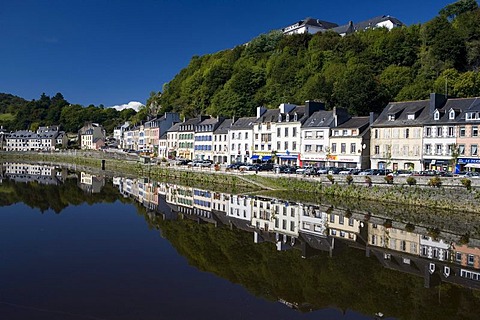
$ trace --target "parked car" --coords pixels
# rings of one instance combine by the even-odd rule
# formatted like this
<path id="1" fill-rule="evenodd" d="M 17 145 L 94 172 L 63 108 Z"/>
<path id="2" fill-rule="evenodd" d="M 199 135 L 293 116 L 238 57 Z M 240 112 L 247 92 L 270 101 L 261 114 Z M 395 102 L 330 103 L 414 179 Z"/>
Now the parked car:
<path id="1" fill-rule="evenodd" d="M 258 168 L 259 171 L 270 171 L 274 169 L 274 165 L 271 163 L 263 163 L 259 165 Z"/>
<path id="2" fill-rule="evenodd" d="M 330 168 L 329 169 L 328 174 L 338 174 L 341 170 L 340 168 L 336 167 L 332 167 Z"/>
<path id="3" fill-rule="evenodd" d="M 237 163 L 233 163 L 227 166 L 227 169 L 236 169 L 238 170 L 240 166 L 244 165 L 244 163 L 240 162 L 235 162 Z"/>
<path id="4" fill-rule="evenodd" d="M 213 163 L 213 161 L 211 160 L 202 160 L 199 166 L 204 167 L 210 167 Z"/>
<path id="5" fill-rule="evenodd" d="M 317 174 L 327 174 L 329 170 L 329 168 L 328 167 L 325 167 L 317 169 Z"/>
<path id="6" fill-rule="evenodd" d="M 410 176 L 412 175 L 412 171 L 406 170 L 398 170 L 393 174 L 396 176 Z"/>

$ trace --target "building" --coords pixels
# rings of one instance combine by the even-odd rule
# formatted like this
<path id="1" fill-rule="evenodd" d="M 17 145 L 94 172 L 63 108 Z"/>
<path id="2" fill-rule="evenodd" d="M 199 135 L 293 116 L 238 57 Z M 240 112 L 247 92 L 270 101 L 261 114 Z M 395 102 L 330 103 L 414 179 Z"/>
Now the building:
<path id="1" fill-rule="evenodd" d="M 252 161 L 251 156 L 253 148 L 253 127 L 256 117 L 244 117 L 237 119 L 232 119 L 232 123 L 229 129 L 227 144 L 231 148 L 228 148 L 228 158 L 229 164 L 239 162 L 247 163 Z"/>
<path id="2" fill-rule="evenodd" d="M 194 151 L 195 153 L 195 134 L 196 126 L 210 117 L 206 116 L 200 116 L 189 120 L 185 120 L 177 125 L 179 126 L 174 128 L 177 129 L 178 127 L 178 132 L 177 136 L 178 146 L 175 153 L 176 157 L 184 159 L 193 160 L 195 156 Z M 167 138 L 168 141 L 168 135 Z"/>
<path id="3" fill-rule="evenodd" d="M 371 143 L 370 148 L 371 168 L 386 169 L 386 168 L 394 170 L 401 169 L 419 171 L 423 170 L 423 132 L 426 121 L 430 120 L 430 116 L 434 110 L 442 106 L 446 100 L 445 96 L 437 94 L 431 94 L 430 99 L 425 100 L 402 102 L 392 102 L 387 105 L 371 127 Z"/>
<path id="4" fill-rule="evenodd" d="M 324 109 L 324 104 L 312 101 L 306 101 L 305 106 L 298 106 L 291 104 L 282 104 L 276 109 L 268 109 L 261 107 L 257 107 L 257 118 L 254 123 L 253 128 L 253 151 L 252 160 L 268 161 L 275 157 L 274 161 L 280 164 L 296 164 L 301 157 L 301 127 L 314 112 Z"/>
<path id="5" fill-rule="evenodd" d="M 213 140 L 214 136 L 214 132 L 226 119 L 218 117 L 216 118 L 211 117 L 205 119 L 195 125 L 194 144 L 194 158 L 201 160 L 214 160 L 214 152 L 213 148 L 214 144 Z"/>
<path id="6" fill-rule="evenodd" d="M 229 141 L 228 143 L 229 137 L 229 131 L 232 125 L 232 119 L 226 119 L 213 131 L 213 143 L 212 141 L 213 149 L 212 151 L 213 155 L 213 162 L 221 164 L 228 164 L 229 156 L 228 147 Z"/>
<path id="7" fill-rule="evenodd" d="M 372 113 L 370 117 L 354 117 L 339 125 L 331 129 L 332 134 L 330 138 L 330 151 L 326 156 L 330 166 L 349 168 L 366 169 L 370 167 L 370 126 L 374 118 Z"/>
<path id="8" fill-rule="evenodd" d="M 106 134 L 104 128 L 100 125 L 96 123 L 87 123 L 78 131 L 80 148 L 82 149 L 93 150 L 97 150 L 101 148 L 101 147 L 105 145 Z"/>
<path id="9" fill-rule="evenodd" d="M 302 152 L 300 158 L 303 165 L 324 166 L 330 166 L 329 160 L 331 155 L 330 144 L 331 129 L 334 128 L 350 119 L 348 112 L 344 109 L 334 107 L 332 111 L 320 110 L 313 112 L 309 118 L 302 124 L 301 131 L 302 140 L 301 143 L 301 148 Z"/>
<path id="10" fill-rule="evenodd" d="M 320 32 L 324 32 L 335 27 L 339 26 L 335 23 L 308 17 L 304 19 L 294 23 L 282 29 L 282 31 L 285 35 L 302 34 L 306 33 L 313 34 Z"/>
<path id="11" fill-rule="evenodd" d="M 338 26 L 331 29 L 333 31 L 343 36 L 356 32 L 361 31 L 365 31 L 370 29 L 385 28 L 389 30 L 394 29 L 392 28 L 400 27 L 404 26 L 403 22 L 396 18 L 389 15 L 381 15 L 383 16 L 378 16 L 367 20 L 356 23 L 350 22 L 344 25 Z"/>

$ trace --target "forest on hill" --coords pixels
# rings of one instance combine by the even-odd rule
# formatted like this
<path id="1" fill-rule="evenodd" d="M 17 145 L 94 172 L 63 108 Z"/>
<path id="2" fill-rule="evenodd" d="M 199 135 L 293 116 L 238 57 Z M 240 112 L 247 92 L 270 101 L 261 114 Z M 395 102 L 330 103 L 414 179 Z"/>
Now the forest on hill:
<path id="1" fill-rule="evenodd" d="M 10 94 L 0 93 L 0 125 L 6 129 L 11 131 L 20 130 L 28 130 L 36 131 L 39 126 L 60 125 L 62 130 L 69 132 L 77 132 L 87 122 L 94 122 L 103 125 L 107 132 L 111 133 L 116 126 L 123 123 L 128 120 L 135 122 L 144 115 L 143 111 L 138 113 L 131 109 L 125 109 L 121 111 L 111 108 L 105 108 L 101 106 L 90 105 L 86 107 L 78 104 L 71 104 L 59 93 L 52 97 L 42 94 L 39 99 L 30 101 L 24 99 Z"/>
<path id="2" fill-rule="evenodd" d="M 160 92 L 152 94 L 150 98 L 160 107 L 160 112 L 177 111 L 188 117 L 203 114 L 230 116 L 253 116 L 257 106 L 275 107 L 284 102 L 302 104 L 307 100 L 317 100 L 325 102 L 329 108 L 335 106 L 347 108 L 354 115 L 366 115 L 369 111 L 380 112 L 389 101 L 400 101 L 426 99 L 431 92 L 446 93 L 451 96 L 460 97 L 480 96 L 480 77 L 478 70 L 480 63 L 480 10 L 475 0 L 461 0 L 442 9 L 438 15 L 425 24 L 398 28 L 389 31 L 384 28 L 373 29 L 341 37 L 333 32 L 284 36 L 280 30 L 261 35 L 248 43 L 228 50 L 202 56 L 194 56 L 187 67 L 180 71 Z"/>

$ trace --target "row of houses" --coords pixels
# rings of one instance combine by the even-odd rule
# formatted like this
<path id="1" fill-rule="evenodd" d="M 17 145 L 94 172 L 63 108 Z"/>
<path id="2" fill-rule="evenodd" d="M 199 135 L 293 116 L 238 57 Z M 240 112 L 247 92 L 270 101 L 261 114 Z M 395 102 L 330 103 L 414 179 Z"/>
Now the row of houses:
<path id="1" fill-rule="evenodd" d="M 363 21 L 355 23 L 351 21 L 343 25 L 339 25 L 336 23 L 308 17 L 281 29 L 281 30 L 285 35 L 302 34 L 308 33 L 309 34 L 313 34 L 321 32 L 331 31 L 343 36 L 356 32 L 379 28 L 385 28 L 389 30 L 399 27 L 404 26 L 404 23 L 392 16 L 388 15 L 382 15 Z"/>
<path id="2" fill-rule="evenodd" d="M 229 119 L 202 115 L 194 118 L 180 120 L 179 113 L 166 113 L 162 116 L 135 126 L 125 124 L 115 129 L 114 137 L 119 148 L 148 153 L 159 158 L 197 160 L 209 160 L 221 164 L 230 164 L 236 162 L 274 162 L 278 164 L 305 165 L 364 169 L 368 168 L 419 171 L 432 169 L 446 171 L 480 168 L 479 142 L 480 98 L 449 98 L 444 95 L 433 93 L 425 100 L 389 103 L 379 116 L 373 114 L 363 117 L 353 117 L 344 109 L 335 107 L 326 111 L 324 103 L 307 100 L 303 106 L 285 103 L 274 109 L 258 107 L 255 116 Z M 57 126 L 39 127 L 36 132 L 22 131 L 8 133 L 0 129 L 0 141 L 3 151 L 50 151 L 67 147 L 67 135 Z M 99 124 L 89 123 L 78 131 L 79 146 L 83 149 L 100 149 L 106 145 L 106 132 Z"/>
<path id="3" fill-rule="evenodd" d="M 154 152 L 161 158 L 196 160 L 211 160 L 217 163 L 252 162 L 273 161 L 279 164 L 288 164 L 355 168 L 402 169 L 418 171 L 431 169 L 449 171 L 455 169 L 480 168 L 479 144 L 480 98 L 453 99 L 433 92 L 427 100 L 388 103 L 380 115 L 371 114 L 364 117 L 352 117 L 345 109 L 326 110 L 324 104 L 316 101 L 306 101 L 304 105 L 282 104 L 276 109 L 257 108 L 256 116 L 230 119 L 219 117 L 202 116 L 177 122 L 178 114 L 167 114 L 161 118 L 164 123 L 173 124 L 170 128 L 156 131 L 154 138 L 148 133 L 149 123 L 133 128 L 124 128 L 121 144 L 123 148 Z"/>
<path id="4" fill-rule="evenodd" d="M 35 151 L 39 152 L 46 151 L 54 151 L 67 148 L 69 140 L 66 132 L 60 130 L 60 125 L 40 127 L 35 131 L 25 130 L 21 130 L 13 132 L 8 132 L 2 128 L 0 131 L 0 150 L 21 152 L 30 151 Z M 101 125 L 94 123 L 87 123 L 79 130 L 77 138 L 80 149 L 97 150 L 105 146 L 106 137 L 106 133 L 104 129 Z"/>
<path id="5" fill-rule="evenodd" d="M 317 205 L 298 203 L 263 197 L 215 192 L 203 189 L 156 182 L 145 179 L 115 178 L 115 184 L 124 196 L 132 197 L 154 212 L 161 212 L 167 218 L 180 214 L 184 217 L 198 221 L 219 224 L 234 225 L 253 233 L 254 242 L 270 241 L 274 243 L 278 251 L 301 247 L 306 256 L 307 252 L 306 243 L 312 249 L 332 252 L 341 242 L 356 247 L 363 247 L 368 255 L 376 255 L 385 267 L 392 268 L 426 277 L 426 282 L 434 273 L 444 281 L 452 282 L 474 288 L 480 289 L 480 250 L 477 239 L 470 239 L 467 245 L 460 236 L 448 233 L 432 234 L 423 227 L 406 228 L 405 224 L 370 216 L 360 212 L 354 212 L 324 205 Z"/>

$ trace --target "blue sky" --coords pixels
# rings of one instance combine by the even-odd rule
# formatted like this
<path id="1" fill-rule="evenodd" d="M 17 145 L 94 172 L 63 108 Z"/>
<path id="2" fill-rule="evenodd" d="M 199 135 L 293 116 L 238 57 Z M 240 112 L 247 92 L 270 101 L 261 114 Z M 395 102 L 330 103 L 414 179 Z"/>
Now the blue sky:
<path id="1" fill-rule="evenodd" d="M 397 1 L 375 0 L 345 0 L 341 1 L 321 0 L 288 1 L 284 0 L 205 0 L 201 1 L 185 0 L 42 0 L 0 0 L 0 92 L 11 93 L 29 100 L 38 98 L 42 92 L 51 96 L 60 91 L 70 103 L 112 106 L 135 101 L 145 102 L 151 91 L 158 91 L 185 66 L 193 55 L 201 55 L 227 49 L 246 42 L 259 34 L 284 27 L 306 17 L 312 17 L 341 24 L 365 20 L 378 15 L 388 14 L 396 17 L 408 25 L 425 22 L 437 15 L 439 10 L 455 0 L 407 0 Z"/>

